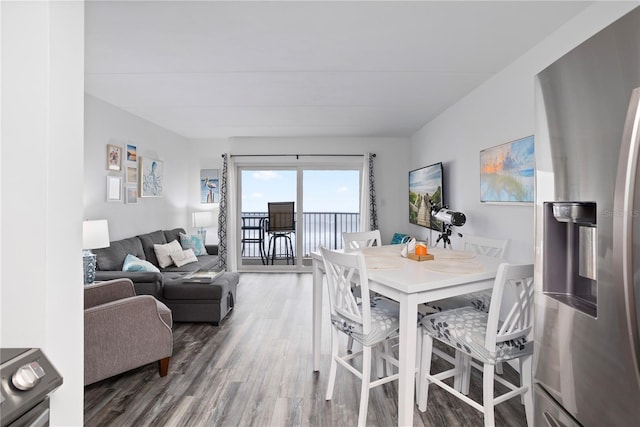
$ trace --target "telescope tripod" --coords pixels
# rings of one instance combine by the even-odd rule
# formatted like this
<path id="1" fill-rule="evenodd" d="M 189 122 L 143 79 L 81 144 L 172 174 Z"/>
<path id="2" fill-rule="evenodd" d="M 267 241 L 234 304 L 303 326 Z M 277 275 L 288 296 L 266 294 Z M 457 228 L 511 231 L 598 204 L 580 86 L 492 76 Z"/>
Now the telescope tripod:
<path id="1" fill-rule="evenodd" d="M 454 227 L 450 224 L 443 224 L 443 232 L 441 233 L 436 241 L 436 245 L 442 240 L 444 244 L 444 248 L 446 249 L 447 248 L 447 244 L 449 245 L 449 249 L 452 249 L 452 245 L 450 239 L 451 234 L 452 236 L 452 227 Z M 459 237 L 463 237 L 461 233 L 457 233 Z"/>

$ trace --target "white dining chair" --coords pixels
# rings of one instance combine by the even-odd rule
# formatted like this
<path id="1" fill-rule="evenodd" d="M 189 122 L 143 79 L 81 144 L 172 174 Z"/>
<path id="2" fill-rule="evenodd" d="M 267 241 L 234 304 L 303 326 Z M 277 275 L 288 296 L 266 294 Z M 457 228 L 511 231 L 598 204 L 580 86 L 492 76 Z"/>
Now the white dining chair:
<path id="1" fill-rule="evenodd" d="M 533 264 L 517 265 L 502 263 L 498 270 L 493 289 L 488 313 L 469 307 L 465 307 L 434 314 L 421 319 L 421 327 L 423 331 L 420 376 L 418 398 L 420 411 L 425 411 L 428 397 L 428 389 L 431 384 L 437 385 L 484 414 L 484 426 L 494 426 L 494 409 L 496 405 L 521 394 L 528 426 L 533 424 L 532 365 L 533 343 L 531 336 L 533 321 Z M 452 347 L 456 353 L 456 363 L 452 369 L 438 373 L 431 373 L 431 362 L 434 339 Z M 470 371 L 465 369 L 466 366 L 480 369 L 483 376 L 483 404 L 478 403 L 467 396 L 468 392 Z M 501 376 L 495 374 L 495 364 L 518 358 L 520 371 L 520 385 L 513 384 Z M 442 381 L 457 375 L 467 376 L 463 381 L 463 390 L 459 391 Z M 495 397 L 494 380 L 509 388 L 508 392 Z M 501 309 L 507 314 L 504 320 L 500 320 Z M 479 360 L 483 365 L 476 364 L 472 359 Z"/>
<path id="2" fill-rule="evenodd" d="M 381 235 L 379 230 L 371 230 L 373 231 L 355 232 L 346 232 L 342 234 L 344 243 L 345 250 L 358 249 L 374 246 L 381 246 L 382 244 Z"/>
<path id="3" fill-rule="evenodd" d="M 345 251 L 347 251 L 382 245 L 381 234 L 379 230 L 370 230 L 372 231 L 356 232 L 346 232 L 342 233 L 343 240 Z M 349 336 L 347 346 L 348 352 L 352 352 L 353 339 Z M 354 287 L 352 290 L 357 299 L 359 297 L 360 288 Z"/>
<path id="4" fill-rule="evenodd" d="M 430 312 L 438 312 L 462 307 L 470 305 L 479 310 L 487 312 L 491 297 L 491 290 L 486 290 L 457 296 L 441 300 L 433 301 L 426 304 Z M 489 256 L 501 259 L 504 258 L 509 243 L 509 239 L 496 239 L 483 237 L 479 236 L 465 235 L 464 250 L 480 255 Z"/>
<path id="5" fill-rule="evenodd" d="M 379 352 L 377 356 L 394 366 L 398 367 L 398 362 L 389 350 L 390 346 L 385 344 L 389 338 L 397 334 L 399 327 L 398 306 L 384 299 L 374 301 L 370 297 L 367 271 L 363 254 L 341 253 L 321 248 L 322 255 L 329 291 L 331 326 L 331 363 L 326 396 L 326 400 L 332 400 L 335 385 L 337 366 L 341 365 L 361 380 L 361 391 L 358 420 L 358 426 L 364 426 L 366 422 L 370 389 L 397 379 L 399 375 L 393 373 L 391 369 L 387 369 L 387 375 L 371 382 L 372 360 L 372 348 Z M 346 334 L 362 345 L 362 352 L 340 354 L 339 334 Z M 355 284 L 362 289 L 360 300 L 358 302 L 350 289 Z M 362 369 L 358 370 L 352 359 L 362 356 Z"/>

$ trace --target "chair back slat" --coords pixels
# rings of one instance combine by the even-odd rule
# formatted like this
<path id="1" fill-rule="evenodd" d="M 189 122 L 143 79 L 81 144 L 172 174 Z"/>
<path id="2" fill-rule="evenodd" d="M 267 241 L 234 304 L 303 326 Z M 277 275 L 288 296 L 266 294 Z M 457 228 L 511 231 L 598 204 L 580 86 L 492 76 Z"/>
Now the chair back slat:
<path id="1" fill-rule="evenodd" d="M 495 281 L 488 315 L 485 344 L 486 349 L 494 351 L 496 343 L 510 340 L 521 337 L 526 337 L 530 334 L 533 324 L 533 294 L 534 290 L 533 277 L 533 264 L 518 265 L 503 263 L 499 267 Z M 507 308 L 504 320 L 500 321 L 500 313 L 507 298 L 514 298 L 513 304 Z"/>
<path id="2" fill-rule="evenodd" d="M 495 239 L 477 236 L 465 235 L 465 250 L 473 252 L 477 254 L 500 258 L 504 258 L 509 241 L 510 240 Z"/>
<path id="3" fill-rule="evenodd" d="M 374 246 L 381 246 L 381 235 L 379 230 L 371 230 L 373 231 L 358 232 L 346 233 L 348 232 L 343 233 L 344 245 L 345 249 L 357 249 Z"/>
<path id="4" fill-rule="evenodd" d="M 364 334 L 370 333 L 371 323 L 369 288 L 364 256 L 361 254 L 346 254 L 333 251 L 324 248 L 320 248 L 323 260 L 329 291 L 329 300 L 331 313 L 362 325 Z M 361 290 L 361 304 L 358 304 L 352 290 L 352 286 L 359 286 Z"/>

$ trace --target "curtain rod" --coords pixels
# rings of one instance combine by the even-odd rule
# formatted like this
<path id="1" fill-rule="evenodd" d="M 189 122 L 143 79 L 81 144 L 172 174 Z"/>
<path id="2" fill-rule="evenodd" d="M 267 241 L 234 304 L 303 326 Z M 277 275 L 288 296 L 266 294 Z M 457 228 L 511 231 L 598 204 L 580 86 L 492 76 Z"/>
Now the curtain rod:
<path id="1" fill-rule="evenodd" d="M 297 159 L 300 157 L 364 157 L 366 154 L 258 154 L 236 155 L 231 155 L 230 153 L 229 157 L 296 157 Z M 375 152 L 371 156 L 376 157 Z M 224 154 L 221 156 L 224 157 Z"/>

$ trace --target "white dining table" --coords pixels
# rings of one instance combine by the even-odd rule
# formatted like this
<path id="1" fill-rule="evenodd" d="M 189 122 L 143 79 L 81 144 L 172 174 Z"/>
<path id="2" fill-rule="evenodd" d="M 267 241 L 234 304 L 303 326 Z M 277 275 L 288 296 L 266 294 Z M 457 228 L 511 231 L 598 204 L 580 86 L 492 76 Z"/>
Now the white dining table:
<path id="1" fill-rule="evenodd" d="M 445 252 L 449 249 L 429 248 L 435 257 L 434 261 L 414 261 L 400 256 L 402 245 L 384 245 L 360 250 L 365 256 L 369 281 L 370 290 L 399 302 L 400 317 L 399 344 L 398 419 L 398 426 L 413 426 L 415 366 L 416 368 L 417 322 L 418 308 L 420 304 L 427 302 L 492 288 L 499 264 L 505 260 L 461 251 Z M 324 265 L 319 251 L 312 253 L 313 271 L 312 346 L 314 371 L 320 370 Z"/>

